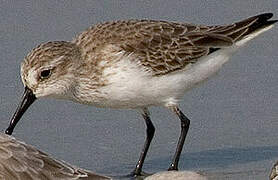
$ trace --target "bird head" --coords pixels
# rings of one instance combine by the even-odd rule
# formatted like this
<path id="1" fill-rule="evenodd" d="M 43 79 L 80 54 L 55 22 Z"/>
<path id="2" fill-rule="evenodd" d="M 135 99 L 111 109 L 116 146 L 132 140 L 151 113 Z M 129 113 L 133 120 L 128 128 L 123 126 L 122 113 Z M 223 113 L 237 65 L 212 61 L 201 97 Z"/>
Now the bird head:
<path id="1" fill-rule="evenodd" d="M 32 50 L 25 58 L 21 65 L 21 76 L 25 89 L 21 102 L 18 107 L 10 122 L 9 126 L 5 132 L 11 135 L 15 126 L 29 106 L 37 99 L 43 97 L 50 97 L 66 99 L 70 99 L 75 80 L 75 70 L 76 66 L 80 61 L 80 52 L 78 47 L 74 44 L 70 42 L 60 41 L 55 41 L 42 44 Z"/>

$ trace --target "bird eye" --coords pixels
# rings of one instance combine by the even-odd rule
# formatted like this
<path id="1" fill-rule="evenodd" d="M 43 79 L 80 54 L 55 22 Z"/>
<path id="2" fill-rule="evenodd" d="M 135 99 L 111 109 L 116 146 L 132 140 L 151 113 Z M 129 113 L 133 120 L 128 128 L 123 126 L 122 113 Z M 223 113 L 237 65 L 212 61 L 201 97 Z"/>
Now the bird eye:
<path id="1" fill-rule="evenodd" d="M 45 70 L 41 71 L 40 75 L 41 79 L 45 79 L 49 77 L 51 73 L 51 70 L 49 69 L 47 70 Z"/>

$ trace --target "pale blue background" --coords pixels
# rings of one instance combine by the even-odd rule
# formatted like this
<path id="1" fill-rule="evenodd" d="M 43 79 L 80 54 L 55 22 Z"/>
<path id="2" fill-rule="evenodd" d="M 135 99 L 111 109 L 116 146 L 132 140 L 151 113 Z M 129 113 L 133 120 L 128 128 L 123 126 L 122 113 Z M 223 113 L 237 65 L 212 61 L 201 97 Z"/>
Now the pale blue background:
<path id="1" fill-rule="evenodd" d="M 222 69 L 217 75 L 201 86 L 187 93 L 180 106 L 183 111 L 191 120 L 191 126 L 181 158 L 180 169 L 187 170 L 201 171 L 213 179 L 266 179 L 272 165 L 278 158 L 278 143 L 277 139 L 278 117 L 278 37 L 278 26 L 259 37 L 235 55 Z M 9 120 L 16 108 L 23 91 L 23 86 L 20 79 L 20 64 L 24 57 L 29 51 L 40 43 L 55 40 L 70 40 L 79 33 L 93 24 L 105 21 L 123 19 L 157 19 L 186 22 L 193 22 L 199 24 L 223 24 L 230 23 L 264 12 L 273 12 L 278 20 L 278 0 L 235 0 L 231 1 L 213 0 L 208 1 L 200 0 L 182 1 L 178 0 L 128 1 L 84 1 L 69 0 L 65 1 L 28 1 L 0 0 L 0 7 L 0 103 L 0 127 L 3 132 L 8 125 Z M 47 152 L 58 158 L 81 167 L 93 170 L 97 172 L 115 176 L 127 174 L 132 170 L 139 156 L 145 135 L 145 127 L 141 116 L 136 111 L 122 110 L 100 109 L 68 102 L 44 99 L 35 102 L 15 129 L 14 136 Z M 162 108 L 151 108 L 152 118 L 157 130 L 144 167 L 147 172 L 155 172 L 165 170 L 168 166 L 175 149 L 179 131 L 179 120 L 172 114 Z"/>

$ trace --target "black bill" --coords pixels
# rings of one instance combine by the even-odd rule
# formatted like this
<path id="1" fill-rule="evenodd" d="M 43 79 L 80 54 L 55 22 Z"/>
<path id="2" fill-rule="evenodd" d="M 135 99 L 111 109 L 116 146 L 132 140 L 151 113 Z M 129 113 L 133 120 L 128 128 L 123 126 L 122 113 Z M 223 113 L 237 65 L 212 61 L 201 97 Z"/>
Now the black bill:
<path id="1" fill-rule="evenodd" d="M 11 135 L 12 134 L 15 127 L 18 122 L 24 113 L 28 108 L 36 99 L 35 95 L 33 94 L 32 90 L 30 90 L 26 85 L 25 90 L 22 99 L 22 100 L 17 109 L 15 113 L 11 119 L 9 127 L 6 129 L 5 133 L 9 135 Z"/>

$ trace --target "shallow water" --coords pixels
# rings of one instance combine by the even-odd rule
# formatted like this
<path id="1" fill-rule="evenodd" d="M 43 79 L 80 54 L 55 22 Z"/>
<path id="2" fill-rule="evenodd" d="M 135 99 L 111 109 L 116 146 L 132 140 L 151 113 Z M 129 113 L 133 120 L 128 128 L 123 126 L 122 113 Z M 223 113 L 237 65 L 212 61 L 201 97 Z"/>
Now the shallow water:
<path id="1" fill-rule="evenodd" d="M 278 158 L 277 126 L 278 106 L 277 94 L 278 82 L 277 75 L 278 40 L 277 36 L 278 27 L 275 27 L 251 42 L 231 59 L 214 78 L 186 94 L 180 106 L 183 111 L 191 120 L 191 125 L 180 163 L 180 169 L 201 172 L 212 179 L 249 179 L 256 180 L 267 179 L 273 164 Z M 263 12 L 274 12 L 277 20 L 278 0 L 265 1 L 253 0 L 226 2 L 197 0 L 193 2 L 173 0 L 162 3 L 161 1 L 141 2 L 142 1 L 120 3 L 115 1 L 70 1 L 64 2 L 36 1 L 26 2 L 1 1 L 0 12 L 0 52 L 1 56 L 0 73 L 0 128 L 4 132 L 24 90 L 20 80 L 20 62 L 29 51 L 40 43 L 52 40 L 71 40 L 75 35 L 93 24 L 108 20 L 136 18 L 159 19 L 210 24 L 230 23 Z M 143 144 L 145 133 L 144 123 L 139 113 L 127 110 L 107 110 L 61 101 L 42 99 L 34 103 L 19 123 L 13 135 L 29 144 L 33 145 L 57 158 L 87 169 L 119 178 L 132 171 L 137 160 Z M 153 122 L 156 127 L 156 133 L 144 166 L 144 170 L 151 173 L 166 170 L 176 147 L 176 143 L 179 133 L 179 120 L 172 114 L 162 108 L 151 108 Z"/>
<path id="2" fill-rule="evenodd" d="M 271 168 L 274 163 L 273 159 L 277 159 L 278 153 L 278 146 L 262 146 L 258 147 L 234 148 L 201 151 L 200 152 L 184 153 L 181 159 L 180 166 L 187 170 L 195 171 L 204 175 L 209 179 L 219 180 L 228 179 L 265 179 L 269 176 Z M 168 165 L 169 157 L 157 157 L 159 158 L 147 161 L 148 166 L 149 166 L 156 171 L 159 171 Z M 125 176 L 120 174 L 112 177 L 116 179 L 131 179 L 122 176 Z M 112 167 L 113 171 L 115 172 L 116 167 Z"/>

